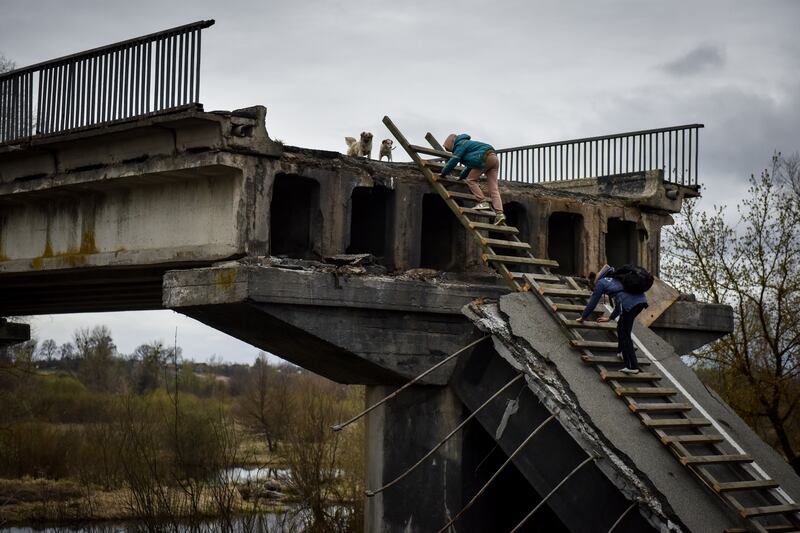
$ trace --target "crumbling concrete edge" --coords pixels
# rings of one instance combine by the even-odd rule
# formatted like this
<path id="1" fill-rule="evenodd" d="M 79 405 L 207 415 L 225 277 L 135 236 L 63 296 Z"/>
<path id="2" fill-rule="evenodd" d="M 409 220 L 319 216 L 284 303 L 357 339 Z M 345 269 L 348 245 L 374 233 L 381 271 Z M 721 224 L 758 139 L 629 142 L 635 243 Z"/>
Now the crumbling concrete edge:
<path id="1" fill-rule="evenodd" d="M 595 464 L 624 495 L 628 500 L 639 502 L 639 511 L 645 519 L 662 532 L 681 532 L 689 530 L 649 481 L 640 475 L 634 465 L 610 443 L 594 425 L 578 403 L 568 384 L 548 358 L 537 351 L 525 340 L 513 334 L 497 303 L 480 303 L 476 301 L 465 306 L 461 311 L 480 331 L 491 334 L 496 352 L 512 366 L 523 373 L 530 389 L 547 409 L 556 416 L 562 426 L 589 455 L 599 458 Z"/>

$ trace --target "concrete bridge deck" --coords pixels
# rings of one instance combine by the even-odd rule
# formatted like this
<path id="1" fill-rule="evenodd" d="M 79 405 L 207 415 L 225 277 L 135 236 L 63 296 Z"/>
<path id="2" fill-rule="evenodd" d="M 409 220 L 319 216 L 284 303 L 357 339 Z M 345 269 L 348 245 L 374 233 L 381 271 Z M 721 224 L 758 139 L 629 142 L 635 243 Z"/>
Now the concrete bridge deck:
<path id="1" fill-rule="evenodd" d="M 264 107 L 225 113 L 183 112 L 0 148 L 0 315 L 171 308 L 340 382 L 367 384 L 368 403 L 483 334 L 461 310 L 476 298 L 503 299 L 507 290 L 480 262 L 477 251 L 413 166 L 360 160 L 329 152 L 279 146 L 267 137 Z M 661 229 L 694 190 L 665 183 L 657 171 L 547 186 L 505 183 L 502 189 L 508 217 L 538 256 L 558 259 L 564 274 L 583 274 L 604 261 L 641 263 L 657 273 Z M 425 452 L 472 410 L 477 377 L 496 378 L 497 374 L 460 370 L 455 363 L 438 370 L 421 386 L 369 415 L 369 486 L 378 486 Z M 482 478 L 472 474 L 496 444 L 507 453 L 493 418 L 480 419 L 435 454 L 427 467 L 409 476 L 406 486 L 369 500 L 368 531 L 432 531 L 468 500 Z M 685 301 L 664 306 L 652 326 L 670 334 L 670 341 L 684 351 L 730 331 L 730 309 Z M 499 526 L 493 509 L 501 509 L 509 520 L 542 495 L 530 465 L 518 464 L 460 531 L 490 531 Z M 698 530 L 672 495 L 681 482 L 648 492 L 656 501 L 620 532 L 674 523 L 678 529 Z M 549 531 L 582 531 L 582 523 L 570 519 L 575 502 L 555 502 L 542 511 L 538 524 Z M 376 264 L 362 270 L 339 268 L 324 259 L 347 253 L 374 255 Z M 631 495 L 604 469 L 591 481 L 618 491 L 608 497 L 618 503 Z M 462 364 L 499 357 L 485 347 L 473 350 Z M 569 456 L 552 440 L 546 460 L 555 464 Z M 537 414 L 509 419 L 512 426 L 535 423 Z M 691 323 L 681 320 L 687 309 L 694 313 Z M 715 526 L 730 518 L 721 510 Z M 498 465 L 499 452 L 485 465 Z"/>

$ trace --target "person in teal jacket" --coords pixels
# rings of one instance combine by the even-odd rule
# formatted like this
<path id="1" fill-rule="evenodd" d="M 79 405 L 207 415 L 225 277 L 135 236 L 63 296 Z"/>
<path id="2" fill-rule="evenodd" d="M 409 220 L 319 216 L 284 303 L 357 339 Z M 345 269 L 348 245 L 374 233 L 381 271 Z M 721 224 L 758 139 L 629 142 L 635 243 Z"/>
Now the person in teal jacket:
<path id="1" fill-rule="evenodd" d="M 445 149 L 453 154 L 441 171 L 441 177 L 447 176 L 459 162 L 466 168 L 461 173 L 460 178 L 466 177 L 471 193 L 477 198 L 478 203 L 474 208 L 480 210 L 493 210 L 495 214 L 495 224 L 499 225 L 505 223 L 505 216 L 503 212 L 503 206 L 498 187 L 499 160 L 493 147 L 488 144 L 472 140 L 468 134 L 450 134 L 446 139 L 443 145 Z M 478 183 L 479 178 L 482 174 L 486 175 L 491 204 L 487 200 Z"/>

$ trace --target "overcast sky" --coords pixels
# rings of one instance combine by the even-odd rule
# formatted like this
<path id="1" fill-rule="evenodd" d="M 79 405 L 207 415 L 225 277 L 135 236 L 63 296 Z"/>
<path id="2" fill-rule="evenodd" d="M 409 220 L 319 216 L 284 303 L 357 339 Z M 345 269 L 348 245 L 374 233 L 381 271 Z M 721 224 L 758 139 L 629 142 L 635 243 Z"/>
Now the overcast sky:
<path id="1" fill-rule="evenodd" d="M 502 147 L 698 122 L 706 125 L 700 136 L 700 174 L 707 204 L 735 204 L 746 189 L 746 178 L 767 165 L 774 148 L 788 154 L 800 149 L 800 0 L 549 1 L 292 1 L 220 1 L 0 0 L 0 52 L 21 66 L 202 19 L 215 19 L 217 24 L 204 32 L 201 99 L 207 110 L 266 105 L 269 135 L 292 145 L 343 151 L 343 138 L 368 129 L 379 139 L 390 136 L 379 121 L 387 113 L 411 139 L 420 139 L 429 130 L 439 137 L 460 130 Z M 227 359 L 251 362 L 258 350 L 180 315 L 166 312 L 40 317 L 33 322 L 38 337 L 67 341 L 76 327 L 105 322 L 110 328 L 121 351 L 129 352 L 141 342 L 160 338 L 171 343 L 176 325 L 184 354 L 203 361 L 214 353 Z"/>

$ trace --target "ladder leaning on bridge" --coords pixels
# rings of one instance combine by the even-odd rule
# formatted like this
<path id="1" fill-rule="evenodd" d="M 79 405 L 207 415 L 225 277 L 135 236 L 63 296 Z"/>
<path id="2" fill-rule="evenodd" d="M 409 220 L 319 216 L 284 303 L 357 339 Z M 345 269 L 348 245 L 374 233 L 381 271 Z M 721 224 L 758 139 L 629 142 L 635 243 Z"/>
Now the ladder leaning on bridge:
<path id="1" fill-rule="evenodd" d="M 765 532 L 800 531 L 800 507 L 726 433 L 716 421 L 710 420 L 694 401 L 675 401 L 682 392 L 678 387 L 661 387 L 658 382 L 666 378 L 656 371 L 645 371 L 630 376 L 619 371 L 624 362 L 617 356 L 616 324 L 591 321 L 580 323 L 575 320 L 583 310 L 591 293 L 573 277 L 551 274 L 550 267 L 558 267 L 557 261 L 537 258 L 532 254 L 530 244 L 519 240 L 519 230 L 512 226 L 497 226 L 487 222 L 492 213 L 471 208 L 479 201 L 470 192 L 463 192 L 466 181 L 438 175 L 451 154 L 445 151 L 429 132 L 426 137 L 433 148 L 411 145 L 388 117 L 384 117 L 383 122 L 423 173 L 430 184 L 465 228 L 482 247 L 482 260 L 500 274 L 513 291 L 534 293 L 553 315 L 585 363 L 596 368 L 601 379 L 610 385 L 645 427 L 649 428 L 683 465 L 740 516 L 751 530 Z M 531 269 L 532 273 L 511 271 L 516 265 Z M 657 362 L 642 358 L 639 365 L 648 367 Z M 648 354 L 647 348 L 635 339 L 638 348 Z M 730 533 L 748 531 L 739 528 L 726 530 Z M 703 428 L 712 427 L 716 432 L 704 433 Z M 700 416 L 690 416 L 690 411 L 700 411 Z M 423 159 L 420 155 L 429 155 L 436 159 Z"/>

